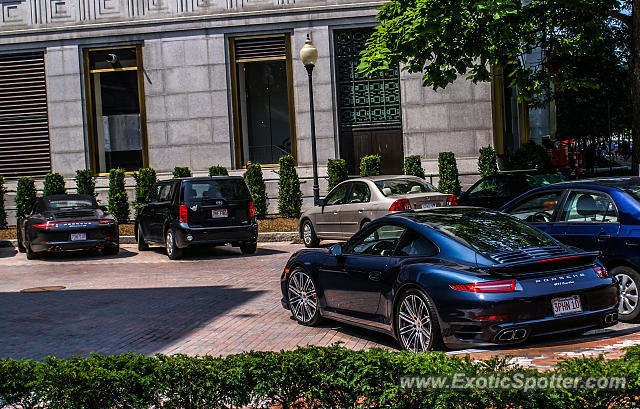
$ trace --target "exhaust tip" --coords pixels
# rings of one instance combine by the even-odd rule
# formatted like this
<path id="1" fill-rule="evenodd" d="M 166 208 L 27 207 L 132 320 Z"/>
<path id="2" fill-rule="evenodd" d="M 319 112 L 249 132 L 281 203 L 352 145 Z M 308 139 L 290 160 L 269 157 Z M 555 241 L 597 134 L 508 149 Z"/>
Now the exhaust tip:
<path id="1" fill-rule="evenodd" d="M 613 313 L 609 313 L 604 316 L 604 323 L 607 324 L 612 324 L 618 321 L 618 314 L 615 312 L 611 312 Z"/>
<path id="2" fill-rule="evenodd" d="M 497 341 L 505 342 L 514 341 L 520 341 L 525 339 L 528 333 L 527 329 L 523 328 L 519 328 L 515 329 L 508 329 L 500 332 L 496 338 Z"/>

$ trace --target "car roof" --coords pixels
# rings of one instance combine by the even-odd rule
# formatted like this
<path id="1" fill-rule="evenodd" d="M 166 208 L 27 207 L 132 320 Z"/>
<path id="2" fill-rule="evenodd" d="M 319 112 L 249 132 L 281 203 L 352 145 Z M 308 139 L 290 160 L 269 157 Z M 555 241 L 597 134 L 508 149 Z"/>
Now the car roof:
<path id="1" fill-rule="evenodd" d="M 630 176 L 628 177 L 606 177 L 586 179 L 560 182 L 549 186 L 576 187 L 603 187 L 619 189 L 626 189 L 631 187 L 640 186 L 640 177 L 634 176 Z"/>
<path id="2" fill-rule="evenodd" d="M 49 195 L 41 197 L 42 201 L 43 200 L 53 201 L 58 200 L 83 199 L 89 199 L 94 200 L 94 199 L 91 195 L 83 194 L 58 194 L 54 195 Z"/>
<path id="3" fill-rule="evenodd" d="M 201 181 L 214 180 L 227 179 L 238 180 L 242 180 L 244 179 L 240 176 L 204 176 L 200 177 L 190 177 L 180 178 L 165 180 L 157 181 L 160 182 L 164 182 L 173 180 L 188 181 Z"/>
<path id="4" fill-rule="evenodd" d="M 461 215 L 468 216 L 476 216 L 484 214 L 499 215 L 510 217 L 500 212 L 480 207 L 466 206 L 449 206 L 445 207 L 433 208 L 432 209 L 395 213 L 386 217 L 400 217 L 437 229 L 441 225 L 447 225 L 448 223 Z M 430 214 L 430 222 L 421 221 L 419 216 L 423 214 Z"/>
<path id="5" fill-rule="evenodd" d="M 375 176 L 361 177 L 349 179 L 344 182 L 361 181 L 371 181 L 373 182 L 381 180 L 404 179 L 410 178 L 411 179 L 418 179 L 425 180 L 415 176 L 409 175 L 378 175 L 380 176 Z"/>

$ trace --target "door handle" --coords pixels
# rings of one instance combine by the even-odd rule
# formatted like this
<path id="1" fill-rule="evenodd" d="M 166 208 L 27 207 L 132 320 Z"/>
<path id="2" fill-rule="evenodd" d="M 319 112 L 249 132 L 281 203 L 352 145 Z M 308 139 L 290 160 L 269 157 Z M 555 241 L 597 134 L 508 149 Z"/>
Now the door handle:
<path id="1" fill-rule="evenodd" d="M 382 273 L 378 271 L 373 272 L 369 273 L 369 279 L 373 281 L 380 281 L 382 277 Z"/>
<path id="2" fill-rule="evenodd" d="M 358 214 L 359 212 L 360 214 L 364 212 L 364 211 L 365 210 L 362 209 L 358 210 Z"/>
<path id="3" fill-rule="evenodd" d="M 611 238 L 612 237 L 608 234 L 604 232 L 602 232 L 597 236 L 597 240 L 601 241 L 604 240 Z"/>
<path id="4" fill-rule="evenodd" d="M 339 213 L 337 211 L 333 211 L 333 214 L 336 215 Z"/>

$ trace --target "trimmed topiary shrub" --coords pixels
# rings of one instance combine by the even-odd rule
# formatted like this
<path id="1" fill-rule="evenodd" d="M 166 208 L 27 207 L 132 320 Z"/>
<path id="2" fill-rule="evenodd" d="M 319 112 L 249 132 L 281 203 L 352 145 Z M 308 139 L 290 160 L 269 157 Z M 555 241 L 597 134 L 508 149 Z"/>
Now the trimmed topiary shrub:
<path id="1" fill-rule="evenodd" d="M 44 179 L 43 196 L 57 195 L 66 193 L 65 183 L 64 179 L 61 174 L 55 173 L 47 173 Z"/>
<path id="2" fill-rule="evenodd" d="M 481 147 L 479 151 L 480 155 L 478 159 L 478 168 L 479 172 L 483 178 L 494 174 L 498 172 L 497 163 L 496 153 L 493 147 L 488 146 L 486 147 Z"/>
<path id="3" fill-rule="evenodd" d="M 344 159 L 328 159 L 328 191 L 332 190 L 335 186 L 343 181 L 348 179 L 348 172 L 346 162 Z"/>
<path id="4" fill-rule="evenodd" d="M 459 174 L 455 157 L 454 152 L 441 152 L 438 157 L 439 173 L 439 178 L 438 189 L 443 193 L 458 195 L 460 194 L 461 187 L 459 179 Z"/>
<path id="5" fill-rule="evenodd" d="M 524 169 L 536 169 L 542 172 L 549 172 L 553 171 L 553 168 L 551 160 L 543 146 L 537 144 L 533 141 L 529 141 L 514 153 L 511 159 L 510 164 L 511 169 L 515 170 Z"/>
<path id="6" fill-rule="evenodd" d="M 288 218 L 299 218 L 301 214 L 302 202 L 302 195 L 299 178 L 295 168 L 295 161 L 292 155 L 287 155 L 279 158 L 279 187 L 278 210 L 280 216 Z"/>
<path id="7" fill-rule="evenodd" d="M 211 166 L 209 169 L 209 176 L 227 176 L 229 175 L 227 170 L 226 167 L 218 165 L 214 165 L 216 166 Z"/>
<path id="8" fill-rule="evenodd" d="M 143 204 L 138 202 L 139 197 L 143 199 L 145 204 L 146 203 L 150 202 L 153 193 L 152 189 L 157 180 L 156 171 L 151 168 L 142 168 L 133 175 L 136 182 L 135 191 L 135 196 L 136 200 L 133 204 L 135 215 L 137 218 L 138 210 Z"/>
<path id="9" fill-rule="evenodd" d="M 183 178 L 190 177 L 193 175 L 188 167 L 175 167 L 173 173 L 173 178 Z"/>
<path id="10" fill-rule="evenodd" d="M 373 176 L 377 176 L 381 174 L 381 160 L 379 155 L 369 155 L 365 156 L 361 159 L 360 168 L 360 174 L 362 177 Z"/>
<path id="11" fill-rule="evenodd" d="M 35 180 L 31 177 L 22 177 L 18 179 L 15 200 L 16 204 L 16 208 L 19 213 L 26 215 L 30 214 L 34 207 L 36 202 L 37 193 L 35 185 Z"/>
<path id="12" fill-rule="evenodd" d="M 403 170 L 405 175 L 411 175 L 419 177 L 424 179 L 426 176 L 421 164 L 421 157 L 418 155 L 413 155 L 411 156 L 405 157 Z"/>
<path id="13" fill-rule="evenodd" d="M 6 188 L 5 187 L 5 181 L 3 176 L 0 176 L 0 229 L 7 229 L 7 217 L 5 203 Z"/>
<path id="14" fill-rule="evenodd" d="M 260 164 L 254 163 L 249 165 L 245 173 L 245 180 L 251 192 L 253 198 L 256 214 L 256 218 L 263 219 L 267 216 L 267 206 L 266 187 L 262 171 Z"/>
<path id="15" fill-rule="evenodd" d="M 95 191 L 95 178 L 90 170 L 77 170 L 75 179 L 76 186 L 76 190 L 78 194 L 85 194 L 94 197 L 96 196 Z"/>
<path id="16" fill-rule="evenodd" d="M 119 224 L 123 224 L 129 221 L 129 205 L 125 187 L 125 170 L 120 168 L 121 169 L 111 169 L 109 173 L 108 207 L 109 212 L 116 218 Z"/>

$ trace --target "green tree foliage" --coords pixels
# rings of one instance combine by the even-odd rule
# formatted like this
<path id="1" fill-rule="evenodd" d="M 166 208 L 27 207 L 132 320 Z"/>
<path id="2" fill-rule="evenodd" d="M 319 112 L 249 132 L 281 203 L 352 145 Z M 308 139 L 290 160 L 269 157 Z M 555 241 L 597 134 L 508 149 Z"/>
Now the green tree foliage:
<path id="1" fill-rule="evenodd" d="M 481 147 L 479 151 L 480 155 L 478 159 L 478 169 L 480 174 L 483 178 L 494 174 L 498 172 L 496 154 L 495 150 L 491 145 L 486 147 Z"/>
<path id="2" fill-rule="evenodd" d="M 95 189 L 95 178 L 90 170 L 77 170 L 75 179 L 76 187 L 76 192 L 79 194 L 85 194 L 94 197 L 96 196 Z"/>
<path id="3" fill-rule="evenodd" d="M 191 170 L 187 167 L 175 167 L 173 171 L 173 178 L 184 178 L 191 177 L 192 175 Z"/>
<path id="4" fill-rule="evenodd" d="M 109 173 L 108 207 L 109 212 L 117 219 L 118 223 L 123 224 L 128 222 L 130 213 L 128 199 L 125 187 L 125 169 L 111 169 Z"/>
<path id="5" fill-rule="evenodd" d="M 263 219 L 267 216 L 267 204 L 266 187 L 261 166 L 257 163 L 252 163 L 247 169 L 245 173 L 245 180 L 251 192 L 253 198 L 256 214 L 256 218 Z"/>
<path id="6" fill-rule="evenodd" d="M 295 161 L 292 155 L 287 155 L 279 158 L 279 187 L 278 210 L 280 216 L 288 218 L 299 218 L 301 214 L 302 202 L 302 195 L 299 178 L 295 168 Z"/>
<path id="7" fill-rule="evenodd" d="M 360 176 L 364 177 L 373 176 L 377 176 L 381 174 L 381 159 L 379 155 L 369 155 L 365 156 L 361 159 L 360 168 Z"/>
<path id="8" fill-rule="evenodd" d="M 36 201 L 37 193 L 35 185 L 35 180 L 31 177 L 22 177 L 18 179 L 15 200 L 16 204 L 16 208 L 18 212 L 26 215 L 31 213 L 35 205 Z"/>
<path id="9" fill-rule="evenodd" d="M 4 229 L 7 228 L 7 217 L 5 200 L 5 196 L 7 192 L 5 185 L 5 180 L 3 176 L 0 176 L 0 229 Z"/>
<path id="10" fill-rule="evenodd" d="M 157 182 L 156 171 L 151 168 L 142 168 L 137 172 L 133 174 L 136 183 L 135 188 L 135 196 L 136 200 L 133 204 L 136 218 L 141 205 L 150 202 L 154 193 L 153 186 Z M 143 203 L 139 203 L 138 199 L 142 199 Z"/>
<path id="11" fill-rule="evenodd" d="M 461 187 L 459 179 L 459 174 L 455 156 L 453 152 L 441 152 L 438 157 L 439 175 L 438 189 L 444 193 L 459 195 L 460 193 Z"/>
<path id="12" fill-rule="evenodd" d="M 511 169 L 515 170 L 524 169 L 536 169 L 543 172 L 553 172 L 553 167 L 551 161 L 544 147 L 541 146 L 530 140 L 514 153 L 511 159 L 510 164 Z"/>
<path id="13" fill-rule="evenodd" d="M 348 178 L 348 172 L 346 162 L 344 159 L 328 159 L 328 191 L 332 190 L 335 186 Z"/>
<path id="14" fill-rule="evenodd" d="M 425 173 L 421 163 L 421 159 L 420 155 L 413 155 L 411 156 L 405 157 L 404 162 L 404 166 L 403 170 L 405 175 L 411 175 L 419 177 L 425 179 Z"/>
<path id="15" fill-rule="evenodd" d="M 43 196 L 57 195 L 66 193 L 65 182 L 63 176 L 57 173 L 49 173 L 45 175 L 44 181 L 43 192 Z"/>
<path id="16" fill-rule="evenodd" d="M 214 165 L 216 166 L 211 166 L 209 169 L 209 176 L 227 176 L 229 175 L 227 170 L 226 167 L 218 165 Z"/>

